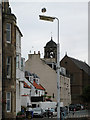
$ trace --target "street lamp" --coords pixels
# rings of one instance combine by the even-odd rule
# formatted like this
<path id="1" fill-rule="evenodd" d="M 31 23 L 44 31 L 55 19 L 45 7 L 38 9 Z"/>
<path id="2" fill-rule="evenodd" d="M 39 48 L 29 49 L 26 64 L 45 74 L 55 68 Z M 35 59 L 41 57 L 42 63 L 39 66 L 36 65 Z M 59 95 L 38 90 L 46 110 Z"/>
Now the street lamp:
<path id="1" fill-rule="evenodd" d="M 58 37 L 57 42 L 57 120 L 60 120 L 60 70 L 59 57 L 60 59 L 59 50 L 59 19 L 57 17 L 53 17 L 41 15 L 39 15 L 40 20 L 44 20 L 52 22 L 56 19 L 57 21 L 57 39 Z"/>

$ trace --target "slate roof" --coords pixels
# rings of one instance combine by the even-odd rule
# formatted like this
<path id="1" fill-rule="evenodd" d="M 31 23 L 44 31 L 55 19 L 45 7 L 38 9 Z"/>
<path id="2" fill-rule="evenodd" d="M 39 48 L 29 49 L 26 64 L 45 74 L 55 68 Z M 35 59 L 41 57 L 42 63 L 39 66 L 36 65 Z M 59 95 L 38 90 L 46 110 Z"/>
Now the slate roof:
<path id="1" fill-rule="evenodd" d="M 90 66 L 84 62 L 76 59 L 74 58 L 73 58 L 66 56 L 69 58 L 76 64 L 79 69 L 81 69 L 85 72 L 90 76 Z"/>
<path id="2" fill-rule="evenodd" d="M 35 78 L 39 78 L 35 73 L 31 73 L 27 71 L 25 71 L 25 77 L 32 76 Z"/>
<path id="3" fill-rule="evenodd" d="M 26 71 L 25 72 L 25 77 L 28 76 L 32 76 L 32 74 L 30 72 Z"/>
<path id="4" fill-rule="evenodd" d="M 52 36 L 51 39 L 49 42 L 48 41 L 45 47 L 57 47 L 57 44 L 52 40 Z"/>
<path id="5" fill-rule="evenodd" d="M 34 73 L 32 73 L 33 77 L 36 78 L 40 78 Z"/>

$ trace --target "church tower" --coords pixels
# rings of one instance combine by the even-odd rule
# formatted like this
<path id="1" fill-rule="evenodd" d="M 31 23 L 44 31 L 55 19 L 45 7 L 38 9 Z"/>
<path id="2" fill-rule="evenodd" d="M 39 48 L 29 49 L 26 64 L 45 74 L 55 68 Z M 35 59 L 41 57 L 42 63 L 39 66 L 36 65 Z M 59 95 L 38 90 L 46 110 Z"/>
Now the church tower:
<path id="1" fill-rule="evenodd" d="M 47 64 L 51 67 L 56 70 L 57 54 L 57 45 L 53 40 L 51 36 L 51 39 L 46 45 L 44 48 L 44 59 L 46 63 Z"/>

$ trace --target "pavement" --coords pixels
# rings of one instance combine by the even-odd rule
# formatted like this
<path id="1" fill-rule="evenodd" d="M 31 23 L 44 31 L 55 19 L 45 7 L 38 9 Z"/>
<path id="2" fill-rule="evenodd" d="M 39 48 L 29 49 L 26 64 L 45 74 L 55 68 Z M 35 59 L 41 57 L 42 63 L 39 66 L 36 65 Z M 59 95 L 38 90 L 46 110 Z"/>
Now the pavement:
<path id="1" fill-rule="evenodd" d="M 86 110 L 82 110 L 78 111 L 74 111 L 76 112 L 70 111 L 70 113 L 64 118 L 86 118 L 90 117 L 90 111 Z"/>
<path id="2" fill-rule="evenodd" d="M 89 111 L 87 110 L 82 110 L 80 111 L 74 111 L 76 112 L 70 111 L 69 113 L 66 117 L 65 115 L 65 118 L 61 120 L 90 120 L 90 109 Z M 52 117 L 54 118 L 40 118 L 26 119 L 27 118 L 23 119 L 16 119 L 19 120 L 57 120 L 57 117 Z M 15 119 L 11 119 L 9 120 L 13 120 Z"/>

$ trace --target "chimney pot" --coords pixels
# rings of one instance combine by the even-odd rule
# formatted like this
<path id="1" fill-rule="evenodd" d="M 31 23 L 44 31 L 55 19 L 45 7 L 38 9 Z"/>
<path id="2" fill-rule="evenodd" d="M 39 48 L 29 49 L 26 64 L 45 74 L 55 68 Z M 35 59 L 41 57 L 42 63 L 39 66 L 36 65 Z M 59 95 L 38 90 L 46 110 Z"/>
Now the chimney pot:
<path id="1" fill-rule="evenodd" d="M 40 55 L 40 51 L 38 51 L 39 56 Z"/>
<path id="2" fill-rule="evenodd" d="M 34 53 L 35 54 L 36 54 L 35 50 Z"/>

